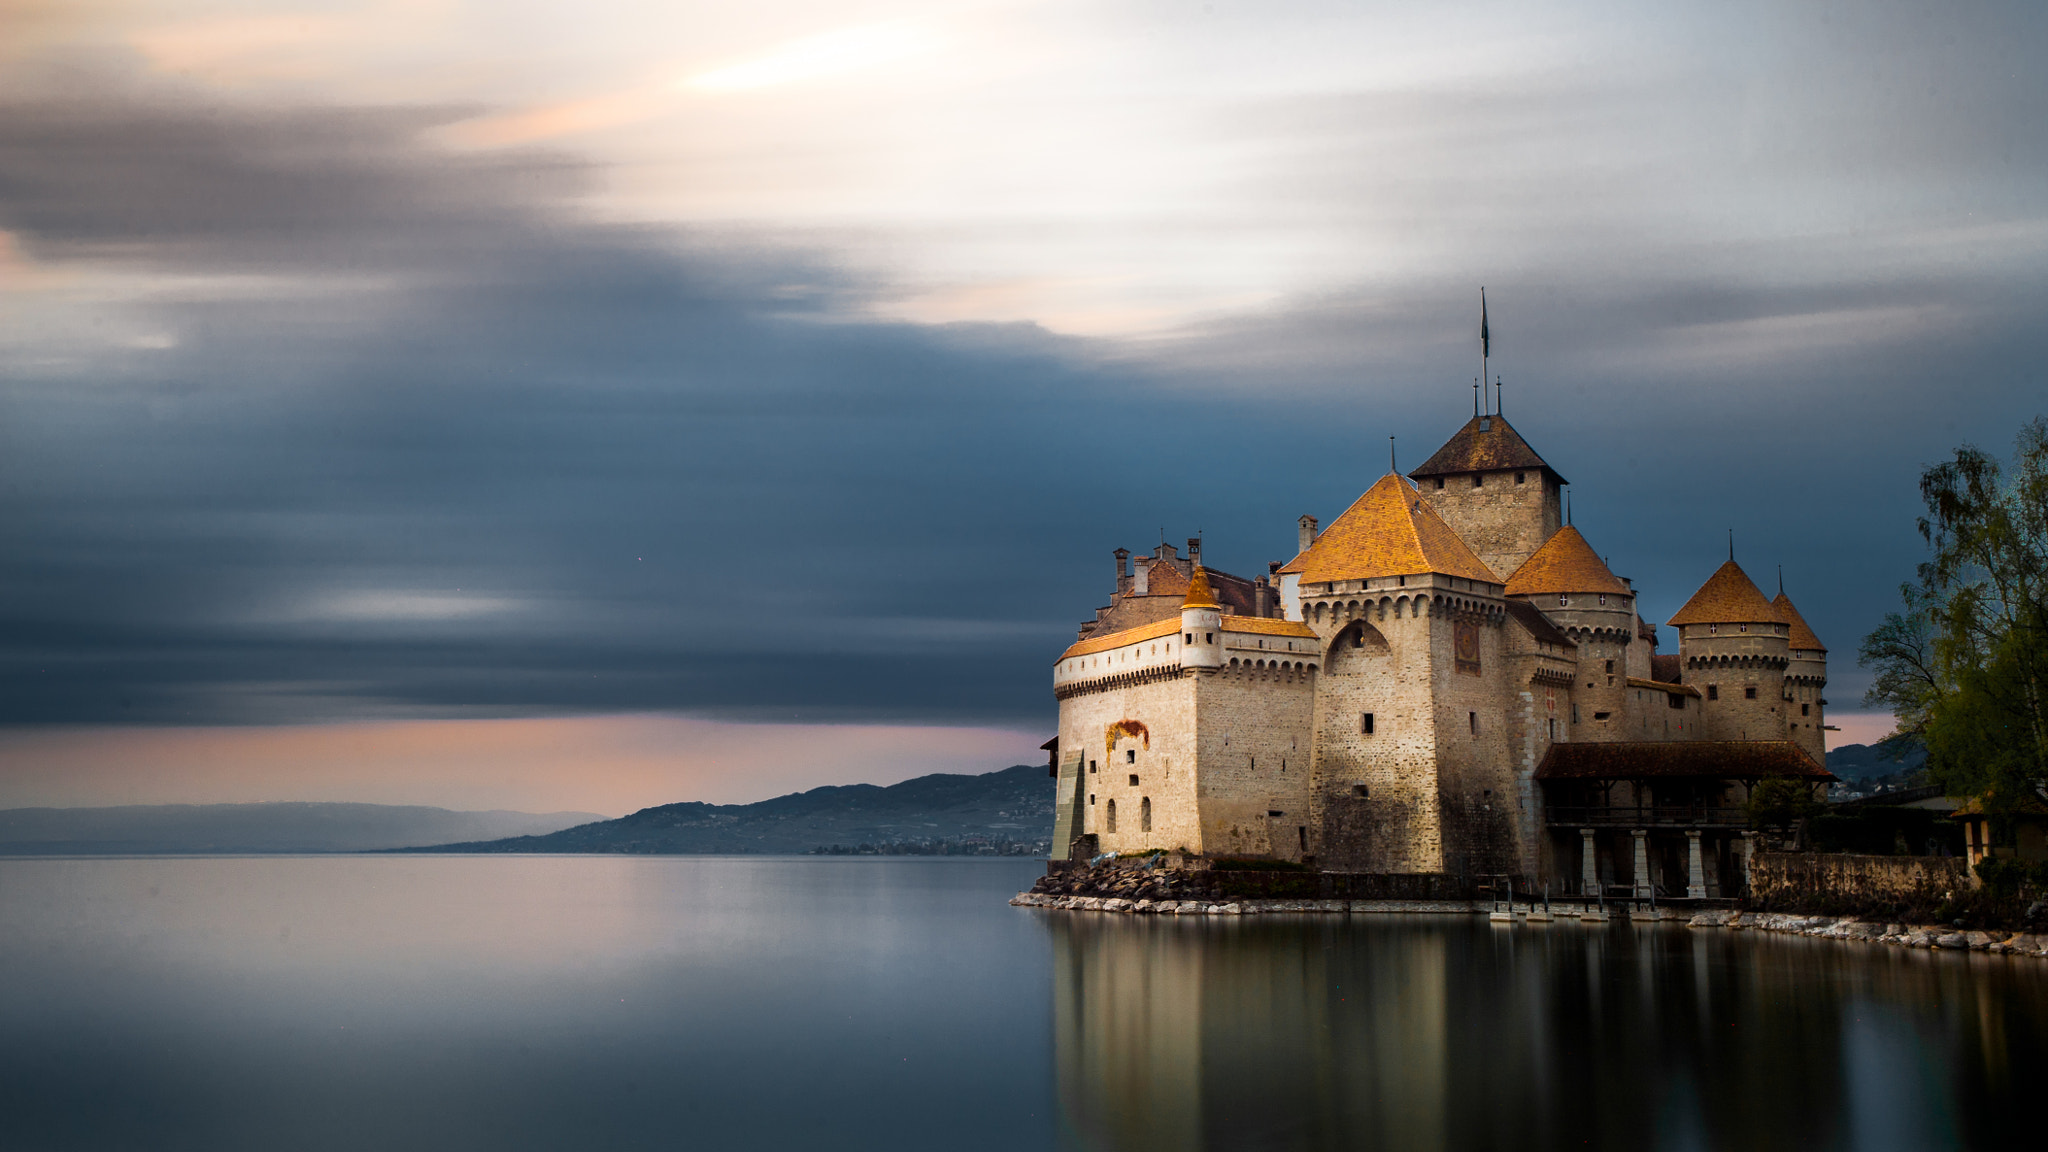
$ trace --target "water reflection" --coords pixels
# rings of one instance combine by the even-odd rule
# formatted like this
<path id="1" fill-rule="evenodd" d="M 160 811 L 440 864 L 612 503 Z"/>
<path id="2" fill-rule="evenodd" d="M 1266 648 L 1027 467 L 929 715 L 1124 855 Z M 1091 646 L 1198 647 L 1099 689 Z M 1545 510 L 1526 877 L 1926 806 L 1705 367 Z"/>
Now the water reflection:
<path id="1" fill-rule="evenodd" d="M 1668 927 L 1493 926 L 1461 918 L 1297 917 L 1224 920 L 1042 913 L 1053 944 L 1055 1057 L 1065 1146 L 1092 1149 L 1404 1148 L 1927 1148 L 1993 1146 L 2024 1133 L 2018 1109 L 2047 1067 L 2048 977 L 2039 963 Z"/>

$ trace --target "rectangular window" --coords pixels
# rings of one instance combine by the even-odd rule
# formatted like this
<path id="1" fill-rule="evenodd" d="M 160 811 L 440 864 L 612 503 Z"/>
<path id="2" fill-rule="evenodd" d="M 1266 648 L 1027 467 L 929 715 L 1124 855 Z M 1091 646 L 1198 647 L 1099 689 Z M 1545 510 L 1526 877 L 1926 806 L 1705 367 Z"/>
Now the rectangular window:
<path id="1" fill-rule="evenodd" d="M 1298 826 L 1297 830 L 1300 850 L 1303 854 L 1307 854 L 1306 826 Z"/>
<path id="2" fill-rule="evenodd" d="M 1442 491 L 1446 486 L 1446 481 L 1444 477 L 1438 476 L 1435 481 L 1435 488 Z"/>
<path id="3" fill-rule="evenodd" d="M 1128 776 L 1129 785 L 1134 787 L 1139 785 L 1139 776 L 1135 774 L 1132 774 Z"/>
<path id="4" fill-rule="evenodd" d="M 1479 732 L 1479 727 L 1476 712 L 1468 712 L 1468 721 L 1471 734 L 1477 735 Z"/>
<path id="5" fill-rule="evenodd" d="M 1127 751 L 1127 763 L 1135 763 L 1136 752 L 1135 748 Z"/>
<path id="6" fill-rule="evenodd" d="M 1802 703 L 1802 716 L 1810 715 L 1810 704 L 1806 704 Z"/>
<path id="7" fill-rule="evenodd" d="M 1284 816 L 1284 812 L 1279 810 L 1269 810 L 1268 813 L 1269 818 L 1276 818 Z"/>
<path id="8" fill-rule="evenodd" d="M 1707 688 L 1707 700 L 1718 700 L 1718 685 L 1709 685 Z"/>
<path id="9" fill-rule="evenodd" d="M 1361 721 L 1361 733 L 1369 735 L 1374 733 L 1375 727 L 1375 714 L 1367 712 L 1362 714 Z"/>
<path id="10" fill-rule="evenodd" d="M 1525 481 L 1525 473 L 1518 471 L 1515 475 L 1515 484 L 1523 484 Z"/>
<path id="11" fill-rule="evenodd" d="M 1745 699 L 1757 699 L 1757 690 L 1754 686 L 1745 688 Z"/>
<path id="12" fill-rule="evenodd" d="M 1605 661 L 1605 672 L 1610 674 L 1614 672 L 1614 661 L 1610 659 Z"/>
<path id="13" fill-rule="evenodd" d="M 1573 703 L 1571 707 L 1571 722 L 1575 724 L 1580 722 L 1579 704 Z"/>
<path id="14" fill-rule="evenodd" d="M 1610 712 L 1601 711 L 1594 714 L 1594 720 L 1597 722 L 1605 722 L 1610 718 L 1611 714 Z"/>
<path id="15" fill-rule="evenodd" d="M 1479 488 L 1483 486 L 1483 474 L 1474 474 L 1472 478 L 1472 487 Z"/>
<path id="16" fill-rule="evenodd" d="M 1092 775 L 1098 771 L 1097 762 L 1094 760 L 1089 760 L 1089 771 Z"/>
<path id="17" fill-rule="evenodd" d="M 1682 710 L 1685 705 L 1685 697 L 1676 693 L 1667 694 L 1667 699 L 1668 707 L 1672 709 Z"/>

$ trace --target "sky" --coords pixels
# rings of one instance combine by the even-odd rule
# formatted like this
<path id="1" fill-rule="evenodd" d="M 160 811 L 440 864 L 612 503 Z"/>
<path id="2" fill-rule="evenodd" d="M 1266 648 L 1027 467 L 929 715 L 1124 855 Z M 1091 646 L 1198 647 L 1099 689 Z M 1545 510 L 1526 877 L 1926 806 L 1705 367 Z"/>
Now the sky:
<path id="1" fill-rule="evenodd" d="M 2029 4 L 1735 2 L 1689 12 L 1618 3 L 902 2 L 0 0 L 0 805 L 337 798 L 603 812 L 1029 762 L 1055 720 L 1048 666 L 1110 591 L 1111 550 L 1203 535 L 1213 565 L 1249 576 L 1292 554 L 1296 516 L 1333 517 L 1384 471 L 1388 444 L 1412 468 L 1469 416 L 1483 284 L 1506 415 L 1572 486 L 1575 521 L 1661 624 L 1734 546 L 1767 593 L 1778 578 L 1831 650 L 1829 696 L 1845 741 L 1882 735 L 1853 654 L 1921 560 L 1916 476 L 1965 442 L 2001 452 L 2044 403 L 2036 336 L 2048 293 L 2048 87 L 2038 66 L 2048 12 Z"/>

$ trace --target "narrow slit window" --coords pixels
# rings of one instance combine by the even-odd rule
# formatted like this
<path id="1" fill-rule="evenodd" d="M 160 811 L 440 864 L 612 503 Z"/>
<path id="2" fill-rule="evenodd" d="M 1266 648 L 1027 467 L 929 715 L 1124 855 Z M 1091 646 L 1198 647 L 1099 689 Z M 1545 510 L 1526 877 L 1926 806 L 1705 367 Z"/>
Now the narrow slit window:
<path id="1" fill-rule="evenodd" d="M 1372 735 L 1375 730 L 1375 714 L 1368 712 L 1362 714 L 1361 725 L 1361 734 Z"/>

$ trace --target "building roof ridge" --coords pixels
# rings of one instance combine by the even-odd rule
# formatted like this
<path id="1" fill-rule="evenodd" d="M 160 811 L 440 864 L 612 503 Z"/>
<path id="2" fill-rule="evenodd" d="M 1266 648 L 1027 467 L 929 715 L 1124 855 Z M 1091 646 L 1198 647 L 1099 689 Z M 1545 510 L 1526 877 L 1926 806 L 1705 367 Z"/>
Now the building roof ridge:
<path id="1" fill-rule="evenodd" d="M 1731 559 L 1722 564 L 1667 623 L 1675 627 L 1699 623 L 1781 623 L 1778 612 L 1736 562 Z"/>
<path id="2" fill-rule="evenodd" d="M 1422 465 L 1408 473 L 1411 478 L 1512 469 L 1540 469 L 1549 472 L 1560 485 L 1569 483 L 1541 458 L 1521 434 L 1498 413 L 1474 415 Z"/>
<path id="3" fill-rule="evenodd" d="M 1506 596 L 1564 593 L 1600 593 L 1632 595 L 1632 590 L 1612 572 L 1575 527 L 1567 524 L 1553 533 L 1509 578 L 1506 585 Z"/>
<path id="4" fill-rule="evenodd" d="M 1310 547 L 1280 569 L 1282 573 L 1298 573 L 1306 583 L 1434 573 L 1498 584 L 1502 582 L 1435 510 L 1422 500 L 1411 481 L 1391 471 L 1380 478 L 1317 537 Z"/>
<path id="5" fill-rule="evenodd" d="M 1790 638 L 1790 648 L 1797 650 L 1814 650 L 1826 652 L 1826 648 L 1800 614 L 1787 595 L 1781 591 L 1771 603 L 1780 620 L 1787 625 Z"/>

